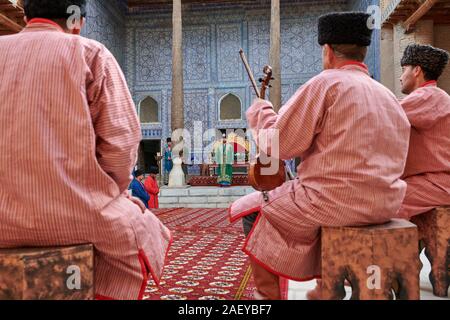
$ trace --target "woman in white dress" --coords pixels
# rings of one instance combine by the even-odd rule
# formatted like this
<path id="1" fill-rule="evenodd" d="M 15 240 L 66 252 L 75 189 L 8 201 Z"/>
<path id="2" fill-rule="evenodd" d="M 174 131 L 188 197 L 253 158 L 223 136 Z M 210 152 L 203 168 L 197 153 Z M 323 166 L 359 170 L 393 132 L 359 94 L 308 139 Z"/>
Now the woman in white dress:
<path id="1" fill-rule="evenodd" d="M 170 173 L 169 180 L 169 187 L 184 187 L 185 185 L 185 176 L 184 172 L 182 168 L 182 160 L 180 157 L 176 157 L 173 161 L 173 168 Z"/>

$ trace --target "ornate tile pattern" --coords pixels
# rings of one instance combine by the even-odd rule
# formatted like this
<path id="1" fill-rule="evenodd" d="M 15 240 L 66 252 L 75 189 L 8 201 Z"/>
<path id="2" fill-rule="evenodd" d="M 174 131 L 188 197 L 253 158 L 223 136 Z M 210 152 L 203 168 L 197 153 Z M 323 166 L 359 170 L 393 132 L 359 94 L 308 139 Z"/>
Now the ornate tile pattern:
<path id="1" fill-rule="evenodd" d="M 270 42 L 270 9 L 268 0 L 257 0 L 253 6 L 242 5 L 210 6 L 207 10 L 200 6 L 186 6 L 183 17 L 184 52 L 185 121 L 187 129 L 192 131 L 194 121 L 202 121 L 204 128 L 246 128 L 245 112 L 254 97 L 253 89 L 249 85 L 246 74 L 238 54 L 239 48 L 243 47 L 256 78 L 261 77 L 262 69 L 268 62 Z M 147 138 L 164 139 L 170 135 L 171 97 L 172 22 L 170 10 L 158 12 L 127 12 L 123 1 L 112 1 L 88 0 L 89 18 L 84 35 L 102 42 L 112 51 L 124 69 L 130 89 L 137 106 L 142 99 L 149 95 L 157 101 L 160 107 L 161 123 L 142 126 Z M 285 103 L 299 86 L 321 71 L 321 49 L 317 42 L 317 19 L 320 15 L 331 11 L 358 10 L 366 11 L 369 5 L 379 4 L 379 0 L 325 0 L 321 1 L 289 0 L 282 3 L 281 12 L 282 45 L 281 49 L 282 71 L 282 99 Z M 218 106 L 220 99 L 228 93 L 233 93 L 242 100 L 244 120 L 240 121 L 219 121 Z M 379 79 L 379 32 L 376 31 L 367 61 L 375 78 Z"/>
<path id="2" fill-rule="evenodd" d="M 87 12 L 86 25 L 82 31 L 82 35 L 100 42 L 104 44 L 114 55 L 122 67 L 125 65 L 125 52 L 124 48 L 125 38 L 125 9 L 122 3 L 115 1 L 88 0 L 87 5 Z"/>
<path id="3" fill-rule="evenodd" d="M 371 47 L 369 49 L 368 55 L 366 59 L 366 63 L 368 64 L 371 74 L 375 80 L 380 80 L 381 76 L 381 72 L 380 70 L 381 66 L 380 59 L 380 54 L 381 50 L 380 47 L 381 29 L 375 29 L 373 35 L 373 39 Z M 380 0 L 349 0 L 348 10 L 362 11 L 367 12 L 370 6 L 380 6 Z M 372 14 L 374 12 L 368 12 Z"/>

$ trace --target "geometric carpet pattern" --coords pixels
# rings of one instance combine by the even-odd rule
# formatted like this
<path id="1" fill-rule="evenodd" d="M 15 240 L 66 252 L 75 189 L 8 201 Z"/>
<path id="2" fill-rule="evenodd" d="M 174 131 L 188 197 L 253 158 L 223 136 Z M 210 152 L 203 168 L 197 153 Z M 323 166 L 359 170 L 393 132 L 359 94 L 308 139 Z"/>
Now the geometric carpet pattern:
<path id="1" fill-rule="evenodd" d="M 190 178 L 189 183 L 192 186 L 219 186 L 218 181 L 217 182 L 218 178 L 217 176 L 192 176 L 194 177 Z M 249 186 L 250 184 L 249 185 L 248 175 L 233 175 L 232 182 L 232 186 Z"/>
<path id="2" fill-rule="evenodd" d="M 233 224 L 229 223 L 226 209 L 187 209 L 170 209 L 152 210 L 165 225 L 173 232 L 173 243 L 169 252 L 160 287 L 157 287 L 153 281 L 149 282 L 144 294 L 144 300 L 252 300 L 254 288 L 249 259 L 241 250 L 243 246 L 245 239 L 242 229 L 242 221 Z"/>

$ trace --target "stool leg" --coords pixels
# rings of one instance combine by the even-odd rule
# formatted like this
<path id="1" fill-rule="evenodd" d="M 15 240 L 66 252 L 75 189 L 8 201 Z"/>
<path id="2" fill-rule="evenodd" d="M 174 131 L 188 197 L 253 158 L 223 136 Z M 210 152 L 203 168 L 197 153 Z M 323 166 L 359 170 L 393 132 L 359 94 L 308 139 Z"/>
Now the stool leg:
<path id="1" fill-rule="evenodd" d="M 402 262 L 397 263 L 394 270 L 393 279 L 393 288 L 396 295 L 396 300 L 420 300 L 420 271 L 422 267 L 422 264 L 415 248 L 414 242 L 403 251 L 409 253 Z"/>
<path id="2" fill-rule="evenodd" d="M 430 246 L 426 248 L 425 253 L 431 264 L 431 271 L 429 277 L 431 283 L 433 287 L 433 291 L 435 296 L 442 297 L 448 297 L 448 290 L 450 285 L 449 266 L 450 259 L 448 257 L 448 246 L 444 247 L 437 245 L 435 246 Z"/>
<path id="3" fill-rule="evenodd" d="M 396 294 L 396 300 L 420 300 L 419 277 L 419 275 L 414 273 L 414 275 L 409 275 L 406 277 L 399 275 L 397 276 L 398 288 L 394 290 Z"/>
<path id="4" fill-rule="evenodd" d="M 339 270 L 335 271 L 330 268 L 325 273 L 323 270 L 322 277 L 322 300 L 342 300 L 346 297 L 345 287 L 344 289 L 345 276 L 344 272 L 340 272 Z"/>
<path id="5" fill-rule="evenodd" d="M 448 208 L 440 208 L 415 217 L 412 220 L 419 228 L 420 237 L 423 241 L 425 245 L 425 254 L 431 265 L 431 271 L 429 278 L 433 288 L 434 295 L 441 297 L 447 297 L 450 283 L 450 276 L 449 272 L 450 264 L 450 254 L 449 250 L 450 244 L 450 233 L 447 228 L 443 227 L 448 225 L 450 220 L 448 219 L 449 213 Z"/>
<path id="6" fill-rule="evenodd" d="M 369 277 L 365 268 L 361 268 L 357 273 L 351 277 L 350 281 L 352 284 L 352 300 L 392 300 L 393 296 L 391 288 L 392 288 L 392 277 L 382 270 L 381 271 L 381 288 L 371 288 L 368 283 Z"/>

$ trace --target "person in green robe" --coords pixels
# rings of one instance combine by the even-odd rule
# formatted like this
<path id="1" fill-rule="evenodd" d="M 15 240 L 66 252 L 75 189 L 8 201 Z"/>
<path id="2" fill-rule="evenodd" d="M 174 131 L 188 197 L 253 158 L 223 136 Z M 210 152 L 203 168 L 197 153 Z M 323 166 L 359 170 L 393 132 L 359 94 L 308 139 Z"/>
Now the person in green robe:
<path id="1" fill-rule="evenodd" d="M 218 184 L 223 187 L 231 186 L 232 182 L 233 170 L 232 166 L 234 162 L 234 150 L 232 146 L 227 143 L 226 135 L 223 135 L 222 144 L 216 147 L 215 154 L 216 162 L 218 165 Z"/>

